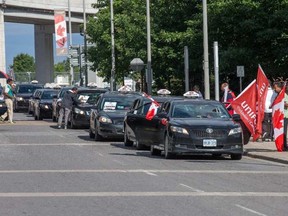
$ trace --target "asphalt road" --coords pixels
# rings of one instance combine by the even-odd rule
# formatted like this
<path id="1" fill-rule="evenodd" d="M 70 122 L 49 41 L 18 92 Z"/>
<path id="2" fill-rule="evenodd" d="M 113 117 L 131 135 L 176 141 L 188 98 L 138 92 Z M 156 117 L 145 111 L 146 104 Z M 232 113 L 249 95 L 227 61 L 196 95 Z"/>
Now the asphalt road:
<path id="1" fill-rule="evenodd" d="M 22 113 L 15 114 L 16 124 L 0 124 L 0 216 L 11 216 L 98 216 L 162 216 L 215 215 L 224 216 L 254 216 L 287 215 L 288 189 L 288 169 L 286 165 L 244 157 L 241 161 L 232 161 L 227 157 L 216 159 L 206 156 L 193 156 L 178 158 L 174 160 L 166 160 L 161 157 L 151 157 L 149 151 L 138 151 L 133 148 L 124 148 L 122 141 L 113 141 L 97 142 L 90 140 L 87 130 L 56 129 L 56 124 L 49 120 L 39 121 L 34 121 L 32 117 Z"/>

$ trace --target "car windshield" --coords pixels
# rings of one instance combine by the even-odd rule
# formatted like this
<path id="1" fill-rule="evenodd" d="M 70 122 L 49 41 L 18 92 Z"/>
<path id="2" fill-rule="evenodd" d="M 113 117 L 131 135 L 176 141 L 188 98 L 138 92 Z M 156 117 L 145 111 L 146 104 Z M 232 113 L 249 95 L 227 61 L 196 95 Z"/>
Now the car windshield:
<path id="1" fill-rule="evenodd" d="M 101 107 L 100 109 L 104 111 L 108 111 L 123 110 L 129 110 L 133 103 L 135 99 L 134 97 L 121 97 L 115 98 L 117 97 L 114 97 L 110 98 L 103 98 L 102 102 L 101 103 Z"/>
<path id="2" fill-rule="evenodd" d="M 172 117 L 177 118 L 204 118 L 217 119 L 230 118 L 230 117 L 226 109 L 220 104 L 211 104 L 205 103 L 207 104 L 201 103 L 179 103 L 174 105 L 174 107 L 172 111 Z"/>
<path id="3" fill-rule="evenodd" d="M 54 91 L 44 91 L 41 97 L 41 99 L 53 99 L 53 95 L 54 96 L 58 93 Z"/>
<path id="4" fill-rule="evenodd" d="M 33 92 L 37 89 L 41 89 L 43 87 L 39 86 L 35 86 L 31 85 L 32 86 L 19 86 L 17 92 L 18 93 L 32 93 L 30 94 L 35 93 Z"/>
<path id="5" fill-rule="evenodd" d="M 82 103 L 95 104 L 96 102 L 96 98 L 103 92 L 80 92 L 82 93 L 78 93 L 77 96 L 77 100 Z"/>

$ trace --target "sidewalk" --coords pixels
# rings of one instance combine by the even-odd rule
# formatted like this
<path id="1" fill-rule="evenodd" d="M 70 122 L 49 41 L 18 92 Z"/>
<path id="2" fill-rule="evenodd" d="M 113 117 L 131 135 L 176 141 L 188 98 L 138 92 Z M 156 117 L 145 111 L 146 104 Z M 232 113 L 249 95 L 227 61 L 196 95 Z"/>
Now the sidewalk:
<path id="1" fill-rule="evenodd" d="M 286 164 L 288 164 L 288 151 L 282 152 L 278 152 L 276 149 L 275 143 L 273 142 L 255 142 L 251 141 L 246 145 L 244 147 L 244 155 L 250 157 L 262 159 L 272 161 L 281 163 Z"/>

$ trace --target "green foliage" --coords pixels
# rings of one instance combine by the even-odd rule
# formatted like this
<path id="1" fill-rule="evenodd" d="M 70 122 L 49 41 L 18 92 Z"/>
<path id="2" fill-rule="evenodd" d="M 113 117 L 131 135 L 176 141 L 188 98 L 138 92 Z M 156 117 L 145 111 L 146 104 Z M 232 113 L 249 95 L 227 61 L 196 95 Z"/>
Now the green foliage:
<path id="1" fill-rule="evenodd" d="M 34 58 L 28 54 L 21 53 L 19 54 L 13 58 L 13 69 L 15 73 L 20 72 L 34 72 L 35 70 L 35 65 Z"/>
<path id="2" fill-rule="evenodd" d="M 57 72 L 69 72 L 70 70 L 70 64 L 69 59 L 65 59 L 67 60 L 64 60 L 61 62 L 56 63 L 54 66 L 54 71 Z"/>
<path id="3" fill-rule="evenodd" d="M 257 67 L 260 63 L 269 78 L 281 76 L 287 77 L 288 55 L 288 0 L 214 0 L 208 2 L 209 57 L 211 76 L 211 89 L 213 93 L 213 42 L 218 41 L 219 49 L 220 81 L 229 81 L 234 91 L 238 91 L 239 80 L 236 76 L 236 65 L 245 65 L 245 73 L 244 86 L 250 82 L 256 77 Z M 198 0 L 158 0 L 151 2 L 151 31 L 153 76 L 155 83 L 154 89 L 167 88 L 175 94 L 182 94 L 184 90 L 184 46 L 189 46 L 190 74 L 190 87 L 196 84 L 203 88 L 203 46 L 202 13 L 202 2 Z M 114 0 L 115 41 L 116 67 L 116 80 L 120 83 L 124 76 L 129 75 L 129 65 L 131 60 L 136 57 L 140 58 L 145 62 L 147 61 L 146 14 L 146 5 L 144 0 Z M 98 70 L 102 76 L 109 80 L 111 71 L 111 37 L 110 14 L 110 0 L 101 0 L 95 5 L 99 10 L 96 18 L 90 18 L 87 27 L 88 34 L 97 46 L 89 51 L 89 60 L 94 62 L 93 68 Z"/>

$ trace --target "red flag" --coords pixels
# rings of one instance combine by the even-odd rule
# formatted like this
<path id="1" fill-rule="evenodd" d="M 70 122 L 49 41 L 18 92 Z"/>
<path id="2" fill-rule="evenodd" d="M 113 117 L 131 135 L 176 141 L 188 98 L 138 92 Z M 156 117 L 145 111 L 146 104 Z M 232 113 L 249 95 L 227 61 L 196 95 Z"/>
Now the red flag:
<path id="1" fill-rule="evenodd" d="M 253 137 L 254 140 L 258 139 L 260 134 L 256 134 L 256 125 L 257 121 L 256 108 L 256 96 L 257 98 L 256 80 L 254 80 L 244 89 L 238 97 L 231 102 L 231 105 L 235 111 L 235 112 L 239 114 L 243 122 L 251 133 Z"/>
<path id="2" fill-rule="evenodd" d="M 257 81 L 257 98 L 258 106 L 257 119 L 256 132 L 258 135 L 259 137 L 262 133 L 262 122 L 264 118 L 265 102 L 267 94 L 269 83 L 269 82 L 265 74 L 260 65 L 258 66 Z"/>
<path id="3" fill-rule="evenodd" d="M 146 119 L 148 120 L 152 120 L 153 118 L 157 113 L 157 111 L 160 106 L 161 105 L 150 96 L 145 93 L 143 93 L 143 97 L 144 96 L 151 100 L 151 104 L 148 111 L 146 115 Z"/>
<path id="4" fill-rule="evenodd" d="M 282 152 L 284 147 L 284 104 L 285 88 L 285 84 L 283 88 L 281 91 L 274 101 L 272 107 L 272 121 L 274 129 L 274 135 L 277 151 Z"/>

